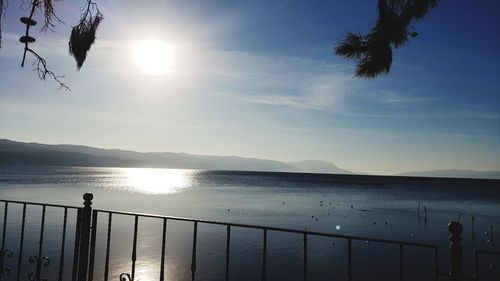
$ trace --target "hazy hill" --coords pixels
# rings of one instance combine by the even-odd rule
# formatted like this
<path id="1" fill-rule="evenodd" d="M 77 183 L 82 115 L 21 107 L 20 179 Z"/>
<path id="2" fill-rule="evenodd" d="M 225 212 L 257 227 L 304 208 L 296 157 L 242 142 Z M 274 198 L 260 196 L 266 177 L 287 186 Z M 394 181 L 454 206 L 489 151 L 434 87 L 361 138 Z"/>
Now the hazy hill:
<path id="1" fill-rule="evenodd" d="M 457 178 L 473 178 L 496 179 L 500 179 L 500 171 L 485 171 L 463 170 L 450 169 L 448 170 L 445 169 L 441 170 L 419 171 L 408 172 L 399 174 L 398 175 L 403 176 L 407 176 L 430 177 L 436 177 Z"/>
<path id="2" fill-rule="evenodd" d="M 223 170 L 270 171 L 308 172 L 342 174 L 350 174 L 351 172 L 337 167 L 332 163 L 314 160 L 287 163 L 279 161 L 231 156 L 221 156 L 199 155 L 184 153 L 158 152 L 145 153 L 113 149 L 103 149 L 78 145 L 51 145 L 19 142 L 3 139 L 0 142 L 0 165 L 50 165 L 73 166 L 96 166 L 119 167 L 154 167 Z"/>
<path id="3" fill-rule="evenodd" d="M 79 145 L 50 145 L 35 143 L 28 143 L 13 141 L 5 139 L 0 139 L 0 165 L 38 165 L 71 166 L 120 167 L 150 167 L 218 170 L 267 171 L 298 172 L 324 173 L 335 174 L 353 174 L 352 172 L 340 168 L 329 162 L 314 160 L 306 160 L 298 162 L 283 162 L 271 160 L 233 156 L 198 155 L 185 153 L 159 152 L 153 152 L 145 153 L 115 149 L 103 149 Z M 416 171 L 397 174 L 401 176 L 458 178 L 473 178 L 500 179 L 500 171 L 447 170 L 432 170 L 430 171 Z"/>

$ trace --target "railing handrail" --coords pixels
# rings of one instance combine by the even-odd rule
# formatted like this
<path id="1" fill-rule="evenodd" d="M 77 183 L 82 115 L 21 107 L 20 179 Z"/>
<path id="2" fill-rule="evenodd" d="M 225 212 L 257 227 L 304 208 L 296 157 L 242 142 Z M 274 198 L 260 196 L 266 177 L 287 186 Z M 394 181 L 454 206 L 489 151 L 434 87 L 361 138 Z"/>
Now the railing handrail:
<path id="1" fill-rule="evenodd" d="M 213 220 L 199 219 L 175 216 L 168 216 L 155 214 L 123 211 L 119 211 L 104 209 L 94 209 L 95 211 L 105 213 L 111 213 L 120 215 L 135 216 L 181 221 L 195 222 L 209 224 L 228 226 L 266 230 L 307 235 L 327 237 L 360 241 L 366 241 L 390 244 L 411 246 L 438 249 L 437 245 L 415 242 L 368 237 L 347 235 L 325 232 L 312 231 L 288 228 L 277 227 L 262 225 L 227 222 Z M 79 209 L 79 207 L 65 205 L 45 203 L 0 199 L 0 202 L 12 203 L 17 204 L 22 204 L 51 207 L 62 208 Z"/>
<path id="2" fill-rule="evenodd" d="M 287 228 L 277 227 L 262 225 L 227 222 L 212 220 L 199 219 L 175 216 L 168 216 L 155 214 L 123 211 L 119 211 L 104 209 L 93 209 L 96 211 L 104 213 L 112 213 L 121 215 L 136 216 L 183 221 L 220 225 L 265 230 L 269 230 L 279 232 L 293 233 L 335 238 L 343 239 L 347 239 L 359 241 L 366 241 L 383 243 L 400 245 L 404 245 L 437 249 L 437 245 L 415 242 L 367 237 L 338 234 L 326 232 L 322 232 Z M 22 204 L 51 207 L 62 208 L 78 209 L 78 207 L 67 205 L 45 203 L 10 200 L 0 199 L 0 202 L 4 202 L 18 204 Z"/>
<path id="3" fill-rule="evenodd" d="M 8 203 L 21 204 L 31 205 L 51 207 L 62 208 L 75 209 L 79 209 L 79 207 L 66 205 L 52 204 L 48 203 L 30 202 L 21 201 L 11 200 L 0 199 L 0 202 Z"/>
<path id="4" fill-rule="evenodd" d="M 184 221 L 218 225 L 257 229 L 264 230 L 269 230 L 278 232 L 282 232 L 302 234 L 327 237 L 360 241 L 366 241 L 400 245 L 404 245 L 437 249 L 437 245 L 423 243 L 395 240 L 357 236 L 345 235 L 332 233 L 303 230 L 260 225 L 225 222 L 212 220 L 198 219 L 174 216 L 156 215 L 157 214 L 140 213 L 121 211 L 117 211 L 101 209 L 94 209 L 95 211 L 105 213 L 111 213 L 121 215 L 136 216 L 171 220 Z"/>

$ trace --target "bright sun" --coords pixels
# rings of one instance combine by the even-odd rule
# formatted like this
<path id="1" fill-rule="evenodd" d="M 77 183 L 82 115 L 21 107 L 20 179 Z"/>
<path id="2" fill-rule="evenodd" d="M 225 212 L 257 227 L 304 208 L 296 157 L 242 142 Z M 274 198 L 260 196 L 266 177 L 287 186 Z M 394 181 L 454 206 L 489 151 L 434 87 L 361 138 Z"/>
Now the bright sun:
<path id="1" fill-rule="evenodd" d="M 139 41 L 133 46 L 132 53 L 133 59 L 136 64 L 140 69 L 142 73 L 149 75 L 158 75 L 167 74 L 169 71 L 174 59 L 174 50 L 173 46 L 163 41 L 156 39 L 148 39 Z"/>

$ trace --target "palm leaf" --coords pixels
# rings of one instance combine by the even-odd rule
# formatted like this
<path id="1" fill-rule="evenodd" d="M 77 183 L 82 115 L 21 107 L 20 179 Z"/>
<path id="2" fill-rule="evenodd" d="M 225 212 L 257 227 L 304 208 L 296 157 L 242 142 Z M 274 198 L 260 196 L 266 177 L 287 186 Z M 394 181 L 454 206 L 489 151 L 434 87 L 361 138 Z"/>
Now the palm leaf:
<path id="1" fill-rule="evenodd" d="M 340 56 L 342 56 L 353 59 L 359 59 L 365 50 L 365 44 L 362 35 L 349 32 L 341 42 L 339 42 L 335 48 L 335 53 Z"/>

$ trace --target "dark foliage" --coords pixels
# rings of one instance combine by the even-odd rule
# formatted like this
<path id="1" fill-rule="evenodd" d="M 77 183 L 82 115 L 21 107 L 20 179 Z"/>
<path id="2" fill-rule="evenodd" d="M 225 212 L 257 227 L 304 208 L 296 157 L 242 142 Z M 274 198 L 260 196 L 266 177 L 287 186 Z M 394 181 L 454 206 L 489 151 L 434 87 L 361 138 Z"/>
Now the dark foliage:
<path id="1" fill-rule="evenodd" d="M 378 0 L 378 19 L 374 26 L 368 34 L 364 35 L 348 32 L 343 40 L 336 45 L 335 50 L 337 55 L 356 60 L 356 67 L 355 76 L 361 78 L 375 78 L 380 74 L 389 73 L 392 62 L 392 48 L 398 48 L 404 45 L 408 41 L 409 37 L 415 37 L 419 34 L 413 31 L 409 31 L 411 22 L 419 19 L 436 6 L 438 0 Z"/>
<path id="2" fill-rule="evenodd" d="M 87 54 L 95 40 L 95 36 L 97 28 L 102 19 L 103 18 L 97 15 L 94 18 L 82 19 L 78 25 L 73 27 L 72 30 L 69 42 L 69 50 L 70 54 L 74 57 L 77 63 L 77 68 L 80 69 L 85 61 Z"/>
<path id="3" fill-rule="evenodd" d="M 77 69 L 79 70 L 82 66 L 87 56 L 87 54 L 95 40 L 96 36 L 96 31 L 103 17 L 99 10 L 98 10 L 93 2 L 89 1 L 86 11 L 83 14 L 80 20 L 78 25 L 74 26 L 71 33 L 69 43 L 69 52 L 75 59 L 77 63 Z M 94 16 L 91 11 L 92 7 L 97 11 Z"/>

